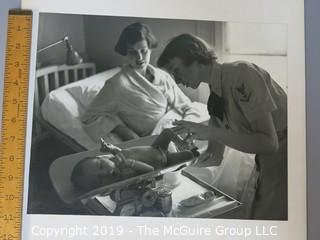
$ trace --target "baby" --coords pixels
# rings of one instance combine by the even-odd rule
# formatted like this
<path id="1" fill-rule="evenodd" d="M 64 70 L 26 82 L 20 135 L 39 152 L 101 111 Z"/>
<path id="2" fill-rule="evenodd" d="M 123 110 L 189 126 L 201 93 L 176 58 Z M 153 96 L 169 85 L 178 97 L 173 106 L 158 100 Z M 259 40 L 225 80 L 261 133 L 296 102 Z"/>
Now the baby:
<path id="1" fill-rule="evenodd" d="M 108 185 L 137 175 L 153 171 L 157 169 L 162 169 L 163 167 L 173 165 L 184 162 L 200 155 L 195 146 L 194 145 L 192 150 L 187 150 L 188 146 L 184 146 L 185 142 L 178 137 L 171 129 L 165 129 L 155 140 L 151 146 L 136 146 L 124 149 L 121 149 L 111 144 L 102 141 L 101 151 L 113 154 L 103 155 L 82 159 L 74 168 L 72 172 L 71 180 L 74 186 L 80 190 L 85 191 L 89 191 L 104 185 Z M 182 149 L 186 149 L 179 152 L 169 152 L 168 147 L 171 140 Z"/>

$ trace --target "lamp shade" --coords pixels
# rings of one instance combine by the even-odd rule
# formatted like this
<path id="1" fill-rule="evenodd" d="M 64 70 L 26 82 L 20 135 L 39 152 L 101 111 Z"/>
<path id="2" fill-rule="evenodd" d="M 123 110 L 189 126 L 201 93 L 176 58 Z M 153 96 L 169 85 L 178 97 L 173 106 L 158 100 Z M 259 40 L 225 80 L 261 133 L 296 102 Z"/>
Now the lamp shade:
<path id="1" fill-rule="evenodd" d="M 66 62 L 64 62 L 68 65 L 75 65 L 83 62 L 83 59 L 78 52 L 74 49 L 69 40 L 68 36 L 65 36 L 65 37 L 57 41 L 46 46 L 42 48 L 37 51 L 38 54 L 52 47 L 64 42 L 66 43 L 67 50 L 66 57 Z"/>
<path id="2" fill-rule="evenodd" d="M 67 66 L 68 65 L 74 65 L 79 64 L 83 62 L 83 58 L 81 57 L 77 51 L 75 51 L 73 47 L 70 43 L 68 39 L 66 41 L 67 50 L 66 61 Z"/>

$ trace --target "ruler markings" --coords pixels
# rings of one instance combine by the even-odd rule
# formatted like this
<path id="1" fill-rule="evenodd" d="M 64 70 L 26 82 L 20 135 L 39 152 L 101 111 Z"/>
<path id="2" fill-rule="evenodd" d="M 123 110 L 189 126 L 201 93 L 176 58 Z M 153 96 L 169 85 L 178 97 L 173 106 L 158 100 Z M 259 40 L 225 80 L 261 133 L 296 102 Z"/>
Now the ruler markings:
<path id="1" fill-rule="evenodd" d="M 2 126 L 2 133 L 1 137 L 2 145 L 0 149 L 0 165 L 1 167 L 0 174 L 0 240 L 21 239 L 21 224 L 23 185 L 23 176 L 25 137 L 27 106 L 29 69 L 30 58 L 32 23 L 32 12 L 23 10 L 9 11 L 8 24 L 6 59 L 5 69 L 4 94 Z"/>

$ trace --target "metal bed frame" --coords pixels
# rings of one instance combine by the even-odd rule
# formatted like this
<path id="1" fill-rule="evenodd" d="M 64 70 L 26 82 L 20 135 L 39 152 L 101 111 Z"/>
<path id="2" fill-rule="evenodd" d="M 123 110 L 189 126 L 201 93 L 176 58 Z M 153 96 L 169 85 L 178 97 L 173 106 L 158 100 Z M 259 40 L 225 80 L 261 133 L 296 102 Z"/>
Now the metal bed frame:
<path id="1" fill-rule="evenodd" d="M 41 114 L 41 105 L 46 96 L 52 91 L 58 88 L 73 82 L 75 82 L 95 74 L 96 72 L 96 67 L 94 63 L 82 63 L 75 65 L 70 66 L 68 65 L 55 65 L 37 69 L 36 74 L 35 88 L 34 101 L 34 126 L 33 137 L 34 135 L 33 143 L 40 141 L 44 138 L 50 133 L 52 134 L 70 147 L 77 152 L 80 151 L 87 150 L 73 139 L 66 135 L 44 119 Z"/>

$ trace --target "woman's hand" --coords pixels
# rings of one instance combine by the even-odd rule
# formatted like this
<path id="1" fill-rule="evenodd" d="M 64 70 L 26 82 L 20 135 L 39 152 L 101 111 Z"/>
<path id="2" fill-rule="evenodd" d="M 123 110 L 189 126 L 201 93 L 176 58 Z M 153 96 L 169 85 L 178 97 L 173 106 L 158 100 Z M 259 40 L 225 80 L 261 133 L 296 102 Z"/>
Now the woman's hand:
<path id="1" fill-rule="evenodd" d="M 198 123 L 182 120 L 177 121 L 177 120 L 172 123 L 177 127 L 172 128 L 173 132 L 180 135 L 181 134 L 189 134 L 192 138 L 200 140 L 210 140 L 212 134 L 212 130 L 210 126 L 207 126 L 200 123 Z"/>

